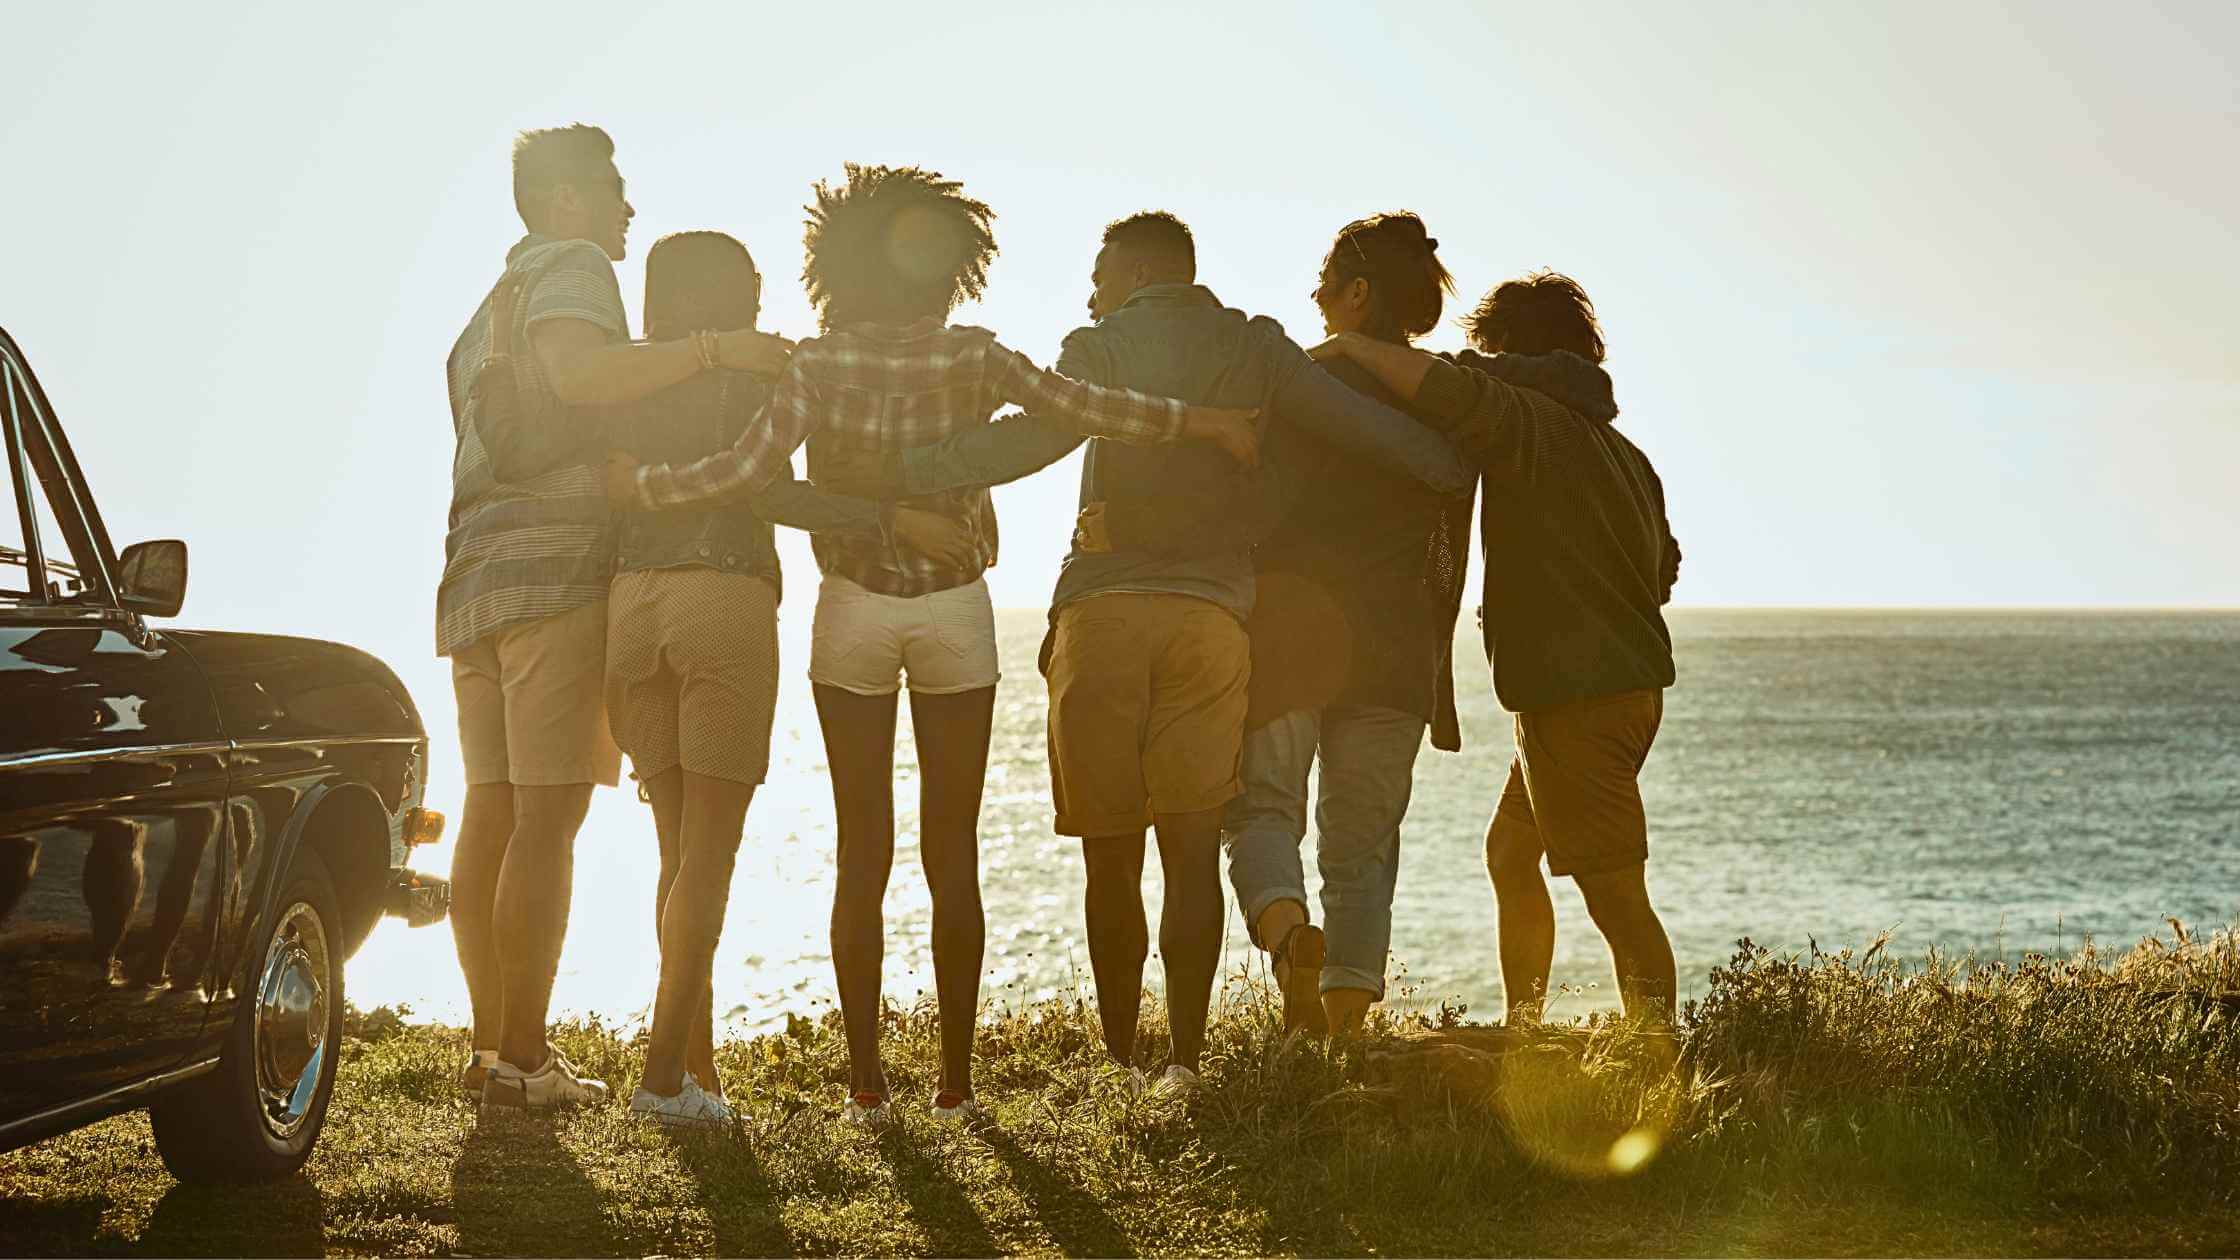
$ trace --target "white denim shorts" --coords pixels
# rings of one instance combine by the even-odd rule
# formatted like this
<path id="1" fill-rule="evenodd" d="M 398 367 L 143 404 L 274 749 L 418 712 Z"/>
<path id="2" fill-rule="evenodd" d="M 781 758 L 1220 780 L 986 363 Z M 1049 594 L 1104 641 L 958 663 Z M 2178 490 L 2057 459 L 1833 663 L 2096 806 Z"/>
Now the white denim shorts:
<path id="1" fill-rule="evenodd" d="M 985 580 L 916 597 L 893 596 L 872 592 L 843 576 L 824 576 L 814 616 L 809 674 L 812 682 L 863 695 L 891 695 L 899 690 L 904 676 L 914 694 L 955 694 L 994 686 L 1000 677 L 991 600 Z"/>

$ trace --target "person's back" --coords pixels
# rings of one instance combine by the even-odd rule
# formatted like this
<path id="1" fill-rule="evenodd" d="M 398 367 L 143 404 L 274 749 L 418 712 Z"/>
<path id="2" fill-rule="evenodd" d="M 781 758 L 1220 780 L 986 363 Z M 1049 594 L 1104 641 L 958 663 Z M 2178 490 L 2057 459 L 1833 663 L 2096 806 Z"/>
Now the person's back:
<path id="1" fill-rule="evenodd" d="M 448 516 L 446 566 L 438 590 L 438 652 L 451 656 L 499 631 L 603 599 L 613 540 L 599 475 L 588 463 L 596 442 L 555 435 L 553 431 L 585 428 L 585 419 L 556 399 L 540 356 L 526 352 L 526 338 L 535 326 L 553 320 L 575 320 L 598 328 L 615 342 L 628 339 L 611 263 L 590 240 L 548 238 L 531 232 L 508 251 L 504 280 L 479 304 L 446 357 L 446 381 L 454 428 L 453 490 Z M 479 416 L 471 402 L 477 374 L 487 359 L 503 356 L 514 375 L 511 414 Z M 510 456 L 523 447 L 542 447 L 554 456 L 531 464 Z"/>
<path id="2" fill-rule="evenodd" d="M 1138 289 L 1119 310 L 1069 336 L 1057 367 L 1066 375 L 1209 406 L 1260 408 L 1274 389 L 1282 331 L 1273 321 L 1223 306 L 1208 289 L 1193 284 L 1159 284 Z M 1159 591 L 1207 599 L 1241 619 L 1250 613 L 1255 589 L 1249 539 L 1222 535 L 1200 547 L 1089 550 L 1076 546 L 1064 560 L 1052 608 L 1104 591 Z M 1239 473 L 1233 460 L 1205 445 L 1140 446 L 1097 440 L 1090 442 L 1083 466 L 1081 506 L 1099 503 L 1116 516 L 1159 516 L 1180 505 L 1229 499 L 1238 494 Z M 1281 436 L 1271 435 L 1263 460 L 1282 461 Z"/>
<path id="3" fill-rule="evenodd" d="M 1314 434 L 1291 434 L 1287 446 L 1294 470 L 1285 513 L 1256 551 L 1256 566 L 1264 581 L 1279 575 L 1300 579 L 1310 590 L 1330 599 L 1344 618 L 1342 642 L 1330 645 L 1344 658 L 1305 673 L 1306 703 L 1373 703 L 1420 714 L 1432 725 L 1434 745 L 1451 750 L 1461 747 L 1452 693 L 1451 645 L 1468 563 L 1470 494 L 1449 494 L 1357 457 Z M 1351 389 L 1404 412 L 1407 404 L 1358 365 L 1340 361 L 1329 372 Z M 1255 693 L 1258 698 L 1262 638 L 1255 636 Z M 1276 681 L 1270 691 L 1281 694 L 1293 690 Z M 1328 680 L 1316 686 L 1310 676 L 1319 673 Z"/>
<path id="4" fill-rule="evenodd" d="M 828 476 L 828 470 L 942 439 L 986 423 L 1002 403 L 1002 381 L 1015 357 L 987 329 L 928 318 L 909 323 L 860 322 L 802 342 L 795 352 L 799 371 L 815 393 L 824 415 L 806 442 L 808 474 L 813 482 Z M 944 565 L 883 539 L 816 537 L 813 548 L 824 574 L 842 576 L 870 591 L 899 596 L 919 595 L 970 584 L 997 561 L 999 534 L 992 501 L 984 487 L 916 497 L 908 505 L 937 514 L 965 528 L 978 542 L 978 554 L 969 566 Z"/>
<path id="5" fill-rule="evenodd" d="M 741 373 L 708 373 L 671 386 L 622 410 L 612 425 L 611 445 L 644 462 L 661 463 L 690 459 L 734 443 L 771 394 L 770 384 Z M 772 528 L 747 501 L 714 504 L 656 514 L 630 513 L 619 516 L 615 566 L 621 572 L 697 561 L 712 567 L 767 577 L 775 587 L 779 579 Z"/>
<path id="6" fill-rule="evenodd" d="M 1516 363 L 1501 365 L 1500 374 L 1512 383 L 1532 382 L 1513 395 L 1526 414 L 1488 460 L 1481 522 L 1488 572 L 1482 623 L 1500 700 L 1510 711 L 1525 711 L 1622 692 L 1671 686 L 1675 678 L 1670 636 L 1660 608 L 1670 595 L 1665 570 L 1670 543 L 1662 487 L 1646 455 L 1610 422 L 1616 411 L 1605 370 L 1572 353 L 1559 351 L 1538 357 L 1530 377 L 1519 376 Z M 1468 350 L 1456 356 L 1457 364 L 1486 372 L 1494 361 Z"/>

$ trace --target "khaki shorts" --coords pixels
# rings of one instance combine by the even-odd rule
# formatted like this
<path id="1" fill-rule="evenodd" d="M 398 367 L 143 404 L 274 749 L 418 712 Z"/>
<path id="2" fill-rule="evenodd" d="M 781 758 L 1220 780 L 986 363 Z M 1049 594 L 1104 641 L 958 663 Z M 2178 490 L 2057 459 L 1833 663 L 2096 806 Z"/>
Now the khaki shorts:
<path id="1" fill-rule="evenodd" d="M 466 782 L 471 785 L 505 783 L 526 786 L 618 783 L 620 756 L 611 738 L 601 698 L 600 680 L 605 666 L 607 603 L 600 601 L 565 613 L 502 629 L 453 654 L 452 664 Z"/>
<path id="2" fill-rule="evenodd" d="M 1559 876 L 1592 875 L 1643 863 L 1647 856 L 1646 820 L 1637 779 L 1661 722 L 1663 691 L 1654 689 L 1618 693 L 1514 716 L 1518 757 L 1512 764 L 1492 825 L 1498 842 L 1534 846 L 1545 851 L 1550 873 Z"/>
<path id="3" fill-rule="evenodd" d="M 641 783 L 679 766 L 694 774 L 750 786 L 761 785 L 768 770 L 773 717 L 778 691 L 777 594 L 766 579 L 698 566 L 631 571 L 616 577 L 610 596 L 605 700 L 617 742 L 632 760 L 634 775 Z"/>
<path id="4" fill-rule="evenodd" d="M 1087 837 L 1137 834 L 1159 815 L 1186 814 L 1219 808 L 1240 794 L 1239 766 L 1250 669 L 1249 641 L 1239 620 L 1215 604 L 1187 595 L 1118 593 L 1091 597 L 1063 606 L 1054 627 L 1047 671 L 1050 691 L 1048 735 L 1058 834 Z"/>

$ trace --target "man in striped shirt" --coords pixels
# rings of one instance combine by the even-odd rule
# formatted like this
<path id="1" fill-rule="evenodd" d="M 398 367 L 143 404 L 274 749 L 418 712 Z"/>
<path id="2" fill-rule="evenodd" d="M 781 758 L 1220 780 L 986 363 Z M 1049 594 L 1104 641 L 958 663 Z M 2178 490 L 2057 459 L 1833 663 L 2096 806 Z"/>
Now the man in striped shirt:
<path id="1" fill-rule="evenodd" d="M 705 370 L 707 357 L 687 341 L 632 345 L 611 262 L 624 257 L 631 209 L 605 132 L 579 125 L 522 133 L 513 150 L 513 196 L 528 233 L 509 250 L 503 274 L 462 330 L 446 365 L 456 444 L 446 563 L 437 595 L 437 649 L 452 661 L 468 792 L 455 856 L 452 922 L 474 1013 L 473 1051 L 460 1083 L 487 1102 L 535 1108 L 603 1098 L 605 1086 L 583 1078 L 545 1040 L 545 1018 L 569 911 L 573 843 L 595 783 L 615 784 L 620 770 L 601 702 L 607 597 L 613 553 L 610 517 L 598 471 L 584 461 L 600 449 L 590 407 L 636 399 Z M 743 329 L 717 338 L 712 355 L 725 367 L 774 375 L 788 350 L 785 341 Z M 491 405 L 501 393 L 514 407 Z"/>

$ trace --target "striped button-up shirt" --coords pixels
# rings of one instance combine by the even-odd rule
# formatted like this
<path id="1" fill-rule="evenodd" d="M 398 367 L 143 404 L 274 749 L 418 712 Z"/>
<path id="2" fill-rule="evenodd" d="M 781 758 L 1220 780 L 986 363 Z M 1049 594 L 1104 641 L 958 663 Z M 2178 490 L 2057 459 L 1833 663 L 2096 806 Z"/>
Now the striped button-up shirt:
<path id="1" fill-rule="evenodd" d="M 768 405 L 732 447 L 683 467 L 647 466 L 638 473 L 642 506 L 658 508 L 753 493 L 781 473 L 794 449 L 808 442 L 811 480 L 829 460 L 849 462 L 939 441 L 985 421 L 1007 402 L 1089 435 L 1142 444 L 1180 440 L 1184 425 L 1184 404 L 1130 390 L 1098 387 L 1045 370 L 1003 345 L 988 330 L 927 320 L 901 326 L 859 325 L 799 343 Z M 882 594 L 917 596 L 970 583 L 996 562 L 998 535 L 992 505 L 985 487 L 971 487 L 908 501 L 962 523 L 978 542 L 976 563 L 962 568 L 937 562 L 886 540 L 817 536 L 812 543 L 822 569 Z"/>
<path id="2" fill-rule="evenodd" d="M 498 481 L 469 407 L 469 386 L 492 349 L 490 300 L 487 296 L 462 331 L 447 361 L 447 380 L 456 439 L 445 566 L 437 594 L 437 651 L 449 656 L 496 631 L 574 610 L 606 597 L 613 563 L 612 516 L 600 471 L 587 466 L 565 467 L 517 484 Z M 530 234 L 511 247 L 506 270 L 528 277 L 516 299 L 512 354 L 522 424 L 592 424 L 597 414 L 560 405 L 528 343 L 531 328 L 549 319 L 576 319 L 595 325 L 613 341 L 628 340 L 627 320 L 612 265 L 597 245 L 579 239 L 566 241 Z"/>

